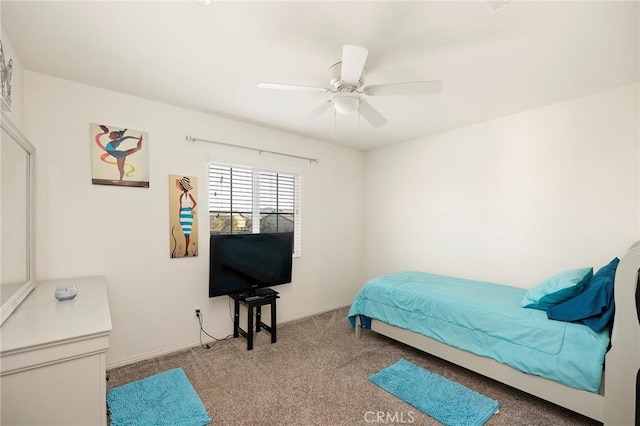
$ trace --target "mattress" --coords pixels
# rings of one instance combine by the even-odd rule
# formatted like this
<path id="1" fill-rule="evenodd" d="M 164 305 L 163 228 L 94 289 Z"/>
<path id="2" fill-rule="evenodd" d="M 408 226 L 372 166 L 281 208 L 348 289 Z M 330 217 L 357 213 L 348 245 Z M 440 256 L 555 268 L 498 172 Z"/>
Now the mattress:
<path id="1" fill-rule="evenodd" d="M 597 393 L 601 383 L 604 360 L 610 337 L 608 331 L 597 333 L 585 325 L 549 320 L 545 311 L 520 307 L 526 289 L 415 271 L 408 271 L 379 277 L 371 280 L 362 288 L 355 298 L 348 315 L 351 326 L 355 326 L 355 315 L 363 316 L 363 326 L 367 327 L 371 318 L 424 335 L 451 346 L 482 356 L 488 357 L 526 373 L 540 376 L 575 388 Z"/>

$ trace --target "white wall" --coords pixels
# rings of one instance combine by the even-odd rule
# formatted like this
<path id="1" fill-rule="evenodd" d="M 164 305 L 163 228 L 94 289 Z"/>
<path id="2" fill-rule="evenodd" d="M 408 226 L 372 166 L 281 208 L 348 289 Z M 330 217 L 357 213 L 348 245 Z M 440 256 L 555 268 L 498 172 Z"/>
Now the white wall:
<path id="1" fill-rule="evenodd" d="M 624 254 L 632 243 L 640 238 L 639 181 L 640 177 L 639 130 L 639 84 L 634 84 L 402 144 L 368 152 L 365 157 L 365 278 L 409 268 L 513 285 L 528 288 L 553 273 L 574 267 L 591 266 L 597 269 L 615 256 Z"/>
<path id="2" fill-rule="evenodd" d="M 54 78 L 27 71 L 25 75 L 26 133 L 38 150 L 36 243 L 37 275 L 39 280 L 104 274 L 107 280 L 113 325 L 107 364 L 112 366 L 198 343 L 198 329 L 194 314 L 195 306 L 203 310 L 206 331 L 220 338 L 232 332 L 228 297 L 208 298 L 207 165 L 209 158 L 225 162 L 255 165 L 277 165 L 301 170 L 303 183 L 302 202 L 303 214 L 302 257 L 294 259 L 293 283 L 277 287 L 282 296 L 278 304 L 278 323 L 349 304 L 362 282 L 362 248 L 363 153 L 230 120 Z M 148 131 L 150 158 L 150 189 L 95 185 L 91 183 L 89 126 L 91 122 Z M 168 177 L 171 173 L 198 176 L 200 257 L 169 259 Z M 320 164 L 211 144 L 186 142 L 185 135 L 257 147 L 320 159 Z"/>

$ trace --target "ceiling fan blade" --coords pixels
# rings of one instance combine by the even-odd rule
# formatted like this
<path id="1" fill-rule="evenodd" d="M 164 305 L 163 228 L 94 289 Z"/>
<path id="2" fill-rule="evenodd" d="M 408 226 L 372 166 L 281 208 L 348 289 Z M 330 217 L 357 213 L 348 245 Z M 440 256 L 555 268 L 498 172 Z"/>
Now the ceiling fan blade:
<path id="1" fill-rule="evenodd" d="M 329 109 L 331 108 L 331 100 L 327 100 L 314 109 L 303 117 L 302 119 L 298 120 L 298 123 L 302 123 L 314 120 L 317 118 Z"/>
<path id="2" fill-rule="evenodd" d="M 343 47 L 341 73 L 341 79 L 346 83 L 352 85 L 356 85 L 360 79 L 368 54 L 368 50 L 362 47 L 351 45 L 344 45 Z"/>
<path id="3" fill-rule="evenodd" d="M 307 86 L 294 85 L 275 83 L 261 82 L 257 84 L 257 88 L 268 89 L 286 90 L 295 91 L 299 91 L 314 92 L 325 93 L 330 91 L 329 89 L 321 87 Z"/>
<path id="4" fill-rule="evenodd" d="M 361 102 L 359 108 L 359 112 L 363 118 L 367 121 L 374 127 L 378 127 L 382 126 L 387 123 L 387 120 L 375 109 L 367 102 L 361 98 Z"/>
<path id="5" fill-rule="evenodd" d="M 396 83 L 371 85 L 364 88 L 363 92 L 368 95 L 373 96 L 411 95 L 426 95 L 439 93 L 442 88 L 442 83 L 439 81 L 416 81 L 418 82 Z"/>

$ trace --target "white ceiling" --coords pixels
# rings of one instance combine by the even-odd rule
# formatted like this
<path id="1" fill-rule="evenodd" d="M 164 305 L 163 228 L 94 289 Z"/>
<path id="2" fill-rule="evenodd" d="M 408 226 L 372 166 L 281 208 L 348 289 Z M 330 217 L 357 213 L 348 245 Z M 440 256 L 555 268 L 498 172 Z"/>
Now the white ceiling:
<path id="1" fill-rule="evenodd" d="M 206 7 L 195 1 L 163 2 L 1 1 L 2 22 L 25 69 L 162 102 L 258 124 L 362 150 L 404 141 L 638 81 L 640 76 L 639 2 L 602 1 L 540 2 L 517 1 L 494 15 L 487 13 L 481 1 L 430 2 L 216 2 Z M 365 85 L 420 80 L 440 80 L 444 87 L 438 95 L 418 96 L 368 97 L 367 101 L 390 121 L 384 127 L 374 128 L 355 114 L 335 115 L 330 111 L 311 123 L 299 124 L 298 120 L 332 95 L 257 89 L 259 81 L 328 87 L 327 69 L 340 60 L 343 44 L 355 44 L 369 49 Z"/>

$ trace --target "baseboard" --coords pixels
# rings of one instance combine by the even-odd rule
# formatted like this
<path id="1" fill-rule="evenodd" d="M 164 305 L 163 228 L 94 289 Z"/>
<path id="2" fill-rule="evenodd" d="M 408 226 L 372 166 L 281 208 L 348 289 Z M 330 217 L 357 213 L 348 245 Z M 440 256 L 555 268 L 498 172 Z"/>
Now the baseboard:
<path id="1" fill-rule="evenodd" d="M 157 357 L 166 355 L 195 347 L 201 344 L 198 342 L 194 342 L 176 347 L 170 348 L 133 357 L 115 361 L 111 363 L 106 363 L 106 368 L 107 370 L 119 367 L 150 359 Z"/>
<path id="2" fill-rule="evenodd" d="M 199 341 L 195 341 L 195 342 L 175 347 L 165 349 L 133 357 L 115 361 L 107 364 L 106 367 L 107 370 L 111 369 L 162 356 L 188 349 L 201 345 Z M 309 313 L 308 312 L 297 316 L 293 316 L 288 318 L 283 321 L 279 321 L 277 325 L 283 325 L 310 317 L 350 306 L 351 305 L 343 305 L 325 308 Z M 209 340 L 203 343 L 210 343 Z"/>
<path id="3" fill-rule="evenodd" d="M 314 311 L 310 313 L 306 312 L 306 313 L 295 316 L 290 317 L 281 322 L 278 322 L 278 325 L 283 325 L 303 319 L 316 315 L 322 314 L 328 312 L 347 307 L 351 305 L 350 303 L 346 305 L 333 306 L 335 307 L 323 308 L 317 311 Z M 346 316 L 345 319 L 346 322 Z"/>

